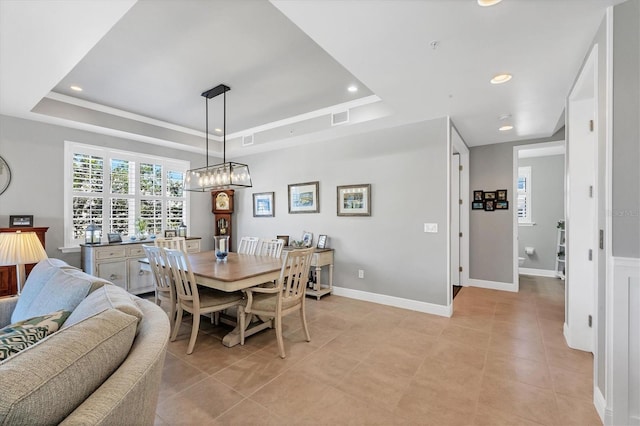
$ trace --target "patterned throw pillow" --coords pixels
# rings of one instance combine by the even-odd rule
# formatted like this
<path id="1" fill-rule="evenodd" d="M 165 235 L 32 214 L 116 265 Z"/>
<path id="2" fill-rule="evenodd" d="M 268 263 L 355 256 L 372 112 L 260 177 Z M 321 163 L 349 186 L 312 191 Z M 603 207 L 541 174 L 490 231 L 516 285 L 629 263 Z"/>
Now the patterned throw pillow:
<path id="1" fill-rule="evenodd" d="M 29 327 L 15 329 L 14 331 L 0 335 L 0 361 L 2 361 L 34 344 L 49 335 L 47 327 L 33 326 L 27 326 Z"/>
<path id="2" fill-rule="evenodd" d="M 50 334 L 58 330 L 69 316 L 72 312 L 61 310 L 49 314 L 35 317 L 20 321 L 0 329 L 0 337 L 5 334 L 10 333 L 16 330 L 33 327 L 45 327 Z"/>
<path id="3" fill-rule="evenodd" d="M 43 339 L 48 335 L 56 332 L 70 315 L 69 311 L 60 310 L 47 315 L 40 316 L 21 321 L 10 325 L 0 329 L 0 362 L 28 347 Z"/>

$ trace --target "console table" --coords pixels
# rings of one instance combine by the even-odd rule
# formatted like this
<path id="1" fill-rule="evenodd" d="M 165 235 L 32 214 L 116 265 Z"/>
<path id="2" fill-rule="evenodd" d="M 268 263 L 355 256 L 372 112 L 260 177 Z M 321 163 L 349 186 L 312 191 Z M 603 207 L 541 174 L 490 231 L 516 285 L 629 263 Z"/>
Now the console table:
<path id="1" fill-rule="evenodd" d="M 309 286 L 306 291 L 306 296 L 315 296 L 319 301 L 321 297 L 332 292 L 333 284 L 334 251 L 334 249 L 328 248 L 323 249 L 315 248 L 312 260 L 311 266 L 315 268 L 316 278 L 314 283 L 309 282 Z M 322 266 L 327 266 L 329 270 L 329 278 L 328 283 L 322 283 Z M 296 247 L 287 246 L 283 250 L 292 250 Z"/>
<path id="2" fill-rule="evenodd" d="M 138 260 L 146 257 L 142 244 L 154 245 L 153 239 L 107 244 L 81 244 L 81 262 L 84 272 L 107 280 L 133 294 L 140 294 L 154 291 L 154 281 L 150 270 L 141 269 Z M 190 237 L 186 239 L 187 252 L 192 253 L 200 251 L 201 237 Z"/>
<path id="3" fill-rule="evenodd" d="M 13 295 L 17 294 L 17 286 L 16 265 L 10 266 L 0 266 L 0 297 Z M 45 239 L 45 234 L 49 228 L 47 227 L 11 227 L 9 228 L 0 228 L 0 233 L 13 232 L 21 231 L 22 232 L 35 232 L 43 246 L 46 250 Z M 35 264 L 28 264 L 24 266 L 27 278 Z"/>

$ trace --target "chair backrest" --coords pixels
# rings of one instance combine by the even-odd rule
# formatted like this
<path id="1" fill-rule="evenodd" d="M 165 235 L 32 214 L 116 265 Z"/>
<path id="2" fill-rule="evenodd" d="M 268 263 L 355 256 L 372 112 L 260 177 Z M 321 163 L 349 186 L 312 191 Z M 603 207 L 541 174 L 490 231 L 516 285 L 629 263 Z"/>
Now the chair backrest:
<path id="1" fill-rule="evenodd" d="M 187 301 L 192 301 L 194 305 L 199 304 L 199 296 L 195 279 L 187 255 L 182 250 L 168 249 L 165 248 L 164 250 L 167 261 L 171 269 L 173 276 L 178 300 Z"/>
<path id="2" fill-rule="evenodd" d="M 244 254 L 249 254 L 254 255 L 256 251 L 259 241 L 259 237 L 242 237 L 239 244 L 238 248 L 237 253 Z"/>
<path id="3" fill-rule="evenodd" d="M 267 256 L 279 258 L 281 255 L 284 245 L 284 240 L 280 239 L 273 239 L 269 240 L 260 240 L 260 243 L 257 248 L 255 254 L 262 256 Z"/>
<path id="4" fill-rule="evenodd" d="M 314 251 L 314 247 L 306 249 L 286 251 L 284 257 L 283 264 L 277 286 L 282 288 L 282 298 L 285 300 L 297 299 L 304 298 L 309 277 L 309 271 Z"/>
<path id="5" fill-rule="evenodd" d="M 181 250 L 186 253 L 187 252 L 186 245 L 186 241 L 184 237 L 165 237 L 163 238 L 156 238 L 154 242 L 155 246 L 158 247 Z"/>
<path id="6" fill-rule="evenodd" d="M 159 247 L 143 244 L 142 246 L 148 259 L 156 285 L 159 289 L 171 292 L 173 288 L 171 285 L 172 277 L 168 267 L 164 267 L 167 263 L 163 249 Z"/>

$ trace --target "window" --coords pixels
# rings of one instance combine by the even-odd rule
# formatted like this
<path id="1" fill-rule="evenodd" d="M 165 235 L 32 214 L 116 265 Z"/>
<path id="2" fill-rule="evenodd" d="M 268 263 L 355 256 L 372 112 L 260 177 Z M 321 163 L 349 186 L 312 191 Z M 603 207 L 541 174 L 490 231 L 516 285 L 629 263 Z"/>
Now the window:
<path id="1" fill-rule="evenodd" d="M 65 247 L 71 247 L 83 242 L 85 229 L 90 223 L 94 223 L 102 228 L 103 233 L 119 233 L 126 237 L 136 233 L 135 225 L 137 217 L 144 219 L 147 224 L 147 232 L 159 234 L 165 229 L 174 229 L 184 221 L 187 225 L 188 199 L 187 192 L 183 191 L 183 182 L 185 173 L 190 167 L 189 162 L 80 144 L 66 141 L 65 149 Z"/>
<path id="2" fill-rule="evenodd" d="M 529 166 L 518 168 L 517 195 L 517 205 L 518 223 L 532 223 L 531 210 L 531 167 Z"/>

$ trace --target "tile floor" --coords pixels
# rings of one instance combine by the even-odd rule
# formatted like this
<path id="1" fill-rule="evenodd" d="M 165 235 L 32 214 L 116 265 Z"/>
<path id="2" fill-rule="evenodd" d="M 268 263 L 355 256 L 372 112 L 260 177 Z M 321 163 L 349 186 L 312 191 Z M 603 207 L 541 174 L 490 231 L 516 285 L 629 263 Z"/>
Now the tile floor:
<path id="1" fill-rule="evenodd" d="M 319 300 L 307 298 L 308 316 L 312 341 L 305 343 L 297 314 L 285 319 L 286 360 L 279 359 L 274 330 L 269 330 L 248 338 L 245 346 L 226 348 L 219 342 L 229 328 L 215 327 L 203 320 L 193 355 L 185 355 L 190 326 L 183 324 L 177 341 L 169 344 L 156 418 L 156 425 L 192 424 L 196 425 L 270 424 L 335 425 L 339 424 L 506 425 L 601 425 L 592 402 L 592 354 L 568 349 L 563 339 L 564 281 L 521 275 L 521 290 L 518 294 L 467 287 L 463 288 L 455 299 L 453 318 L 445 318 L 331 295 Z"/>

